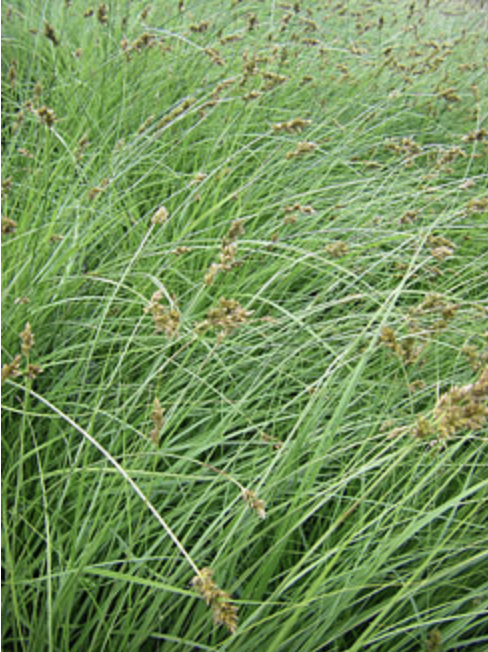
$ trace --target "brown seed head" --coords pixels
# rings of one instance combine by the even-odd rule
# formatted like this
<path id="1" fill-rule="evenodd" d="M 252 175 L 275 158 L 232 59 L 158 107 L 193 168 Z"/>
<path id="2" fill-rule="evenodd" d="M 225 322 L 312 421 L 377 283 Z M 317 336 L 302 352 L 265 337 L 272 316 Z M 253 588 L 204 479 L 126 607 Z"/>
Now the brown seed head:
<path id="1" fill-rule="evenodd" d="M 103 3 L 98 7 L 97 12 L 97 19 L 99 23 L 103 25 L 107 25 L 108 23 L 108 9 L 107 4 Z"/>
<path id="2" fill-rule="evenodd" d="M 151 418 L 154 424 L 154 427 L 151 431 L 150 436 L 153 443 L 158 444 L 159 442 L 159 436 L 164 424 L 164 410 L 161 406 L 159 399 L 155 398 L 152 411 Z"/>
<path id="3" fill-rule="evenodd" d="M 35 112 L 40 122 L 50 128 L 52 127 L 57 119 L 54 111 L 46 106 L 43 106 L 38 109 Z"/>
<path id="4" fill-rule="evenodd" d="M 49 22 L 45 21 L 44 24 L 44 34 L 56 47 L 59 46 L 60 42 L 55 32 L 54 28 Z"/>
<path id="5" fill-rule="evenodd" d="M 15 221 L 11 219 L 6 216 L 2 216 L 1 231 L 3 235 L 11 235 L 15 234 L 17 228 L 17 224 Z"/>
<path id="6" fill-rule="evenodd" d="M 161 225 L 165 223 L 167 221 L 169 217 L 169 213 L 167 209 L 163 206 L 161 206 L 156 212 L 151 219 L 151 223 L 155 225 Z"/>
<path id="7" fill-rule="evenodd" d="M 1 373 L 1 384 L 3 384 L 8 378 L 12 377 L 16 377 L 20 375 L 19 366 L 20 366 L 21 356 L 17 354 L 11 363 L 7 363 L 2 366 Z"/>
<path id="8" fill-rule="evenodd" d="M 242 492 L 242 496 L 244 500 L 252 510 L 256 512 L 258 516 L 262 519 L 266 518 L 265 505 L 265 501 L 258 499 L 255 493 L 245 488 Z"/>
<path id="9" fill-rule="evenodd" d="M 205 601 L 207 606 L 211 607 L 213 614 L 213 620 L 216 625 L 224 625 L 232 633 L 236 632 L 238 620 L 238 607 L 232 603 L 230 595 L 219 588 L 213 579 L 213 571 L 209 568 L 203 568 L 192 580 L 192 585 L 199 594 Z"/>
<path id="10" fill-rule="evenodd" d="M 27 322 L 24 331 L 20 332 L 20 337 L 22 342 L 21 349 L 22 353 L 27 357 L 29 356 L 31 350 L 34 345 L 34 336 L 32 332 L 31 327 L 29 322 Z"/>

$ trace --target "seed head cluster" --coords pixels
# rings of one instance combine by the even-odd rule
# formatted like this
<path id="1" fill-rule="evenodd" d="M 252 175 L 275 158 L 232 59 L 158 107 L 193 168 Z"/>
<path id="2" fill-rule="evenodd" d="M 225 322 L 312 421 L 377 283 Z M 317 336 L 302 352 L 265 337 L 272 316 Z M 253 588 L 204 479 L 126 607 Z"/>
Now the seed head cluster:
<path id="1" fill-rule="evenodd" d="M 218 306 L 210 309 L 207 313 L 207 318 L 202 322 L 197 325 L 197 330 L 204 330 L 211 329 L 215 330 L 219 333 L 219 337 L 223 338 L 244 324 L 248 322 L 254 311 L 249 311 L 242 307 L 240 303 L 234 299 L 227 299 L 221 296 Z"/>
<path id="2" fill-rule="evenodd" d="M 203 568 L 199 572 L 192 580 L 192 585 L 212 610 L 214 623 L 217 625 L 224 625 L 232 633 L 236 632 L 238 621 L 238 607 L 232 601 L 230 595 L 218 587 L 213 579 L 214 571 L 209 568 Z"/>
<path id="3" fill-rule="evenodd" d="M 163 332 L 169 338 L 175 337 L 178 333 L 180 325 L 180 313 L 175 307 L 168 307 L 161 303 L 164 297 L 164 293 L 161 291 L 157 291 L 152 296 L 149 305 L 144 308 L 144 313 L 152 315 L 156 332 Z"/>

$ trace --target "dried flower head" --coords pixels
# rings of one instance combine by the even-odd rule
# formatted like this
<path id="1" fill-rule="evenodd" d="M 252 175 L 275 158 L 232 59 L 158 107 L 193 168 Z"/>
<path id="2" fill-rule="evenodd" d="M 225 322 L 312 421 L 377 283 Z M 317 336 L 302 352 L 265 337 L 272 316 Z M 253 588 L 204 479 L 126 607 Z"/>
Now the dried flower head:
<path id="1" fill-rule="evenodd" d="M 103 25 L 107 25 L 108 23 L 108 9 L 107 4 L 103 3 L 98 7 L 97 12 L 97 19 L 99 23 Z"/>
<path id="2" fill-rule="evenodd" d="M 292 213 L 297 211 L 304 214 L 315 214 L 316 210 L 312 206 L 308 205 L 302 205 L 297 202 L 291 205 L 286 205 L 284 209 L 286 213 Z"/>
<path id="3" fill-rule="evenodd" d="M 57 119 L 56 115 L 55 115 L 54 111 L 46 106 L 43 106 L 38 109 L 35 112 L 40 122 L 50 128 L 53 126 Z"/>
<path id="4" fill-rule="evenodd" d="M 484 141 L 482 140 L 488 139 L 488 131 L 484 128 L 478 129 L 470 132 L 462 138 L 463 141 L 468 143 L 479 142 Z"/>
<path id="5" fill-rule="evenodd" d="M 227 272 L 242 264 L 236 260 L 237 250 L 238 245 L 236 241 L 245 231 L 242 220 L 234 220 L 231 224 L 227 233 L 222 239 L 221 248 L 219 256 L 219 263 L 212 263 L 207 271 L 204 280 L 205 285 L 210 286 L 219 272 L 223 271 Z"/>
<path id="6" fill-rule="evenodd" d="M 151 219 L 151 223 L 155 225 L 159 225 L 163 224 L 167 221 L 169 217 L 169 213 L 167 209 L 163 206 L 161 206 L 156 212 Z"/>
<path id="7" fill-rule="evenodd" d="M 258 27 L 259 23 L 257 15 L 254 13 L 250 13 L 248 16 L 248 23 L 247 27 L 248 31 L 252 31 L 257 27 Z"/>
<path id="8" fill-rule="evenodd" d="M 10 66 L 7 74 L 7 78 L 13 90 L 14 88 L 15 90 L 17 80 L 18 64 L 16 59 L 13 59 Z"/>
<path id="9" fill-rule="evenodd" d="M 214 571 L 209 568 L 203 568 L 192 580 L 192 585 L 212 610 L 214 623 L 217 625 L 224 625 L 232 633 L 236 632 L 238 620 L 238 607 L 232 603 L 230 595 L 219 588 L 213 579 Z"/>
<path id="10" fill-rule="evenodd" d="M 425 652 L 441 652 L 442 640 L 442 636 L 440 630 L 436 627 L 430 631 L 426 641 Z"/>
<path id="11" fill-rule="evenodd" d="M 154 35 L 148 32 L 145 32 L 134 41 L 130 47 L 129 45 L 129 50 L 134 50 L 138 52 L 142 52 L 146 48 L 148 49 L 154 47 L 156 43 L 156 40 Z M 125 50 L 124 46 L 122 45 L 123 49 Z"/>
<path id="12" fill-rule="evenodd" d="M 39 102 L 41 97 L 43 93 L 43 87 L 40 81 L 37 81 L 34 86 L 33 91 L 33 95 L 36 103 Z"/>
<path id="13" fill-rule="evenodd" d="M 207 174 L 200 172 L 199 172 L 195 174 L 195 176 L 191 182 L 191 185 L 194 185 L 199 184 L 204 181 L 207 176 Z"/>
<path id="14" fill-rule="evenodd" d="M 39 365 L 29 364 L 28 365 L 26 372 L 25 370 L 25 375 L 30 379 L 34 380 L 37 376 L 43 372 L 43 370 Z"/>
<path id="15" fill-rule="evenodd" d="M 243 101 L 250 101 L 259 99 L 262 95 L 262 92 L 255 90 L 253 90 L 248 93 L 242 96 Z"/>
<path id="16" fill-rule="evenodd" d="M 401 344 L 397 339 L 395 332 L 389 327 L 384 326 L 381 331 L 380 340 L 383 345 L 392 351 L 402 359 L 407 364 L 413 363 L 420 355 L 422 351 L 422 346 L 418 344 L 416 339 L 412 334 L 402 338 Z"/>
<path id="17" fill-rule="evenodd" d="M 45 21 L 44 24 L 44 35 L 57 47 L 60 43 L 59 39 L 56 34 L 54 28 L 49 22 Z"/>
<path id="18" fill-rule="evenodd" d="M 440 261 L 442 261 L 446 258 L 453 256 L 454 252 L 453 248 L 445 246 L 440 246 L 434 248 L 430 250 L 430 254 L 435 258 Z"/>
<path id="19" fill-rule="evenodd" d="M 151 301 L 148 306 L 144 308 L 144 313 L 152 315 L 156 331 L 157 332 L 164 332 L 168 338 L 174 337 L 178 334 L 180 323 L 180 312 L 175 308 L 170 308 L 160 303 L 164 297 L 164 293 L 161 291 L 157 291 L 152 296 Z"/>
<path id="20" fill-rule="evenodd" d="M 287 122 L 279 122 L 273 125 L 273 131 L 277 132 L 281 131 L 285 131 L 291 134 L 294 133 L 300 133 L 304 128 L 309 126 L 313 122 L 310 120 L 305 120 L 302 118 L 292 118 L 294 119 Z"/>
<path id="21" fill-rule="evenodd" d="M 142 11 L 139 17 L 141 21 L 142 20 L 146 20 L 152 8 L 151 5 L 146 5 L 146 6 Z"/>
<path id="22" fill-rule="evenodd" d="M 263 79 L 267 81 L 266 82 L 263 87 L 264 91 L 270 90 L 279 85 L 283 84 L 288 78 L 284 75 L 268 71 L 263 71 L 262 74 Z"/>
<path id="23" fill-rule="evenodd" d="M 237 245 L 234 241 L 229 243 L 223 243 L 221 248 L 220 257 L 219 255 L 220 262 L 219 266 L 221 270 L 228 271 L 235 266 L 235 260 L 237 252 Z"/>
<path id="24" fill-rule="evenodd" d="M 214 282 L 215 278 L 220 270 L 221 269 L 219 264 L 217 263 L 212 263 L 206 273 L 204 279 L 204 283 L 206 286 L 210 286 Z"/>
<path id="25" fill-rule="evenodd" d="M 27 322 L 24 331 L 20 332 L 20 337 L 22 342 L 21 349 L 22 353 L 27 357 L 29 356 L 31 350 L 34 345 L 34 336 L 32 332 L 31 327 L 29 322 Z"/>
<path id="26" fill-rule="evenodd" d="M 242 325 L 248 322 L 253 312 L 243 308 L 239 302 L 234 299 L 225 299 L 225 297 L 220 297 L 218 308 L 213 308 L 208 311 L 206 320 L 197 325 L 198 330 L 212 329 L 219 330 L 219 337 L 224 337 Z"/>
<path id="27" fill-rule="evenodd" d="M 139 135 L 146 131 L 153 121 L 155 117 L 153 113 L 146 118 L 146 119 L 140 126 L 137 131 L 138 135 Z"/>
<path id="28" fill-rule="evenodd" d="M 7 177 L 2 181 L 1 188 L 1 197 L 2 199 L 6 197 L 10 192 L 13 186 L 13 184 L 12 177 Z"/>
<path id="29" fill-rule="evenodd" d="M 184 246 L 179 246 L 172 250 L 171 249 L 171 253 L 178 256 L 184 255 L 184 254 L 192 252 L 194 250 L 190 247 Z"/>
<path id="30" fill-rule="evenodd" d="M 183 114 L 186 110 L 192 106 L 196 101 L 192 98 L 186 98 L 181 104 L 176 107 L 167 115 L 160 119 L 157 125 L 157 129 L 162 128 L 171 123 L 179 116 Z"/>
<path id="31" fill-rule="evenodd" d="M 190 31 L 194 33 L 202 33 L 208 30 L 209 26 L 209 22 L 208 20 L 204 20 L 199 23 L 190 25 Z"/>
<path id="32" fill-rule="evenodd" d="M 225 64 L 225 60 L 223 59 L 218 51 L 213 48 L 208 47 L 204 49 L 205 54 L 211 59 L 211 61 L 217 65 L 222 66 Z"/>
<path id="33" fill-rule="evenodd" d="M 243 36 L 242 34 L 234 33 L 233 33 L 220 38 L 220 43 L 223 45 L 234 42 L 242 40 Z"/>
<path id="34" fill-rule="evenodd" d="M 474 213 L 480 212 L 484 212 L 488 210 L 488 196 L 483 196 L 485 197 L 474 198 L 469 201 L 466 205 L 466 209 L 469 214 Z"/>
<path id="35" fill-rule="evenodd" d="M 79 162 L 82 158 L 87 148 L 89 147 L 90 143 L 87 132 L 78 140 L 77 147 L 75 153 L 77 161 Z"/>
<path id="36" fill-rule="evenodd" d="M 157 445 L 159 442 L 159 437 L 164 424 L 164 410 L 161 406 L 159 401 L 156 397 L 153 404 L 153 410 L 151 416 L 154 426 L 150 433 L 151 440 Z"/>
<path id="37" fill-rule="evenodd" d="M 290 159 L 304 155 L 313 152 L 317 148 L 317 144 L 312 142 L 306 141 L 298 143 L 297 147 L 293 150 L 287 153 L 286 158 Z"/>
<path id="38" fill-rule="evenodd" d="M 477 382 L 460 387 L 455 386 L 441 396 L 434 409 L 434 416 L 442 438 L 447 439 L 464 430 L 480 430 L 488 417 L 488 365 L 482 372 Z"/>
<path id="39" fill-rule="evenodd" d="M 8 378 L 12 377 L 16 377 L 20 375 L 19 366 L 20 366 L 21 356 L 17 354 L 11 363 L 7 363 L 2 366 L 1 373 L 1 384 L 3 384 Z"/>
<path id="40" fill-rule="evenodd" d="M 461 99 L 457 92 L 456 88 L 450 87 L 449 88 L 443 89 L 438 91 L 438 97 L 443 99 L 450 103 L 457 102 L 461 101 Z"/>
<path id="41" fill-rule="evenodd" d="M 245 488 L 242 492 L 242 496 L 244 500 L 251 509 L 255 511 L 260 518 L 263 519 L 266 517 L 265 506 L 265 501 L 258 499 L 255 493 Z"/>
<path id="42" fill-rule="evenodd" d="M 412 430 L 412 434 L 415 438 L 424 439 L 430 436 L 435 432 L 435 428 L 432 423 L 423 416 L 418 414 L 416 424 Z"/>
<path id="43" fill-rule="evenodd" d="M 417 218 L 419 214 L 419 211 L 415 210 L 408 210 L 400 217 L 399 222 L 402 225 L 413 223 Z"/>
<path id="44" fill-rule="evenodd" d="M 325 248 L 328 254 L 335 258 L 339 258 L 347 254 L 348 250 L 348 246 L 346 242 L 341 241 L 337 241 L 327 245 Z"/>
<path id="45" fill-rule="evenodd" d="M 239 237 L 245 233 L 245 229 L 243 221 L 238 219 L 231 222 L 231 224 L 227 233 L 224 237 L 223 241 L 227 243 L 232 242 L 239 238 Z"/>
<path id="46" fill-rule="evenodd" d="M 11 235 L 15 234 L 17 227 L 17 223 L 13 220 L 9 218 L 6 216 L 2 216 L 1 231 L 2 235 Z"/>

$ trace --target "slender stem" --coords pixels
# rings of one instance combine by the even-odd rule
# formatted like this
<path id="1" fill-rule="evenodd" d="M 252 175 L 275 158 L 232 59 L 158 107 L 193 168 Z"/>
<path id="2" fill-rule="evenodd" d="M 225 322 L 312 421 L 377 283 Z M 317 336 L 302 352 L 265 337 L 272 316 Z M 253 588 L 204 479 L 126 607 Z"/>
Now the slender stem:
<path id="1" fill-rule="evenodd" d="M 49 401 L 30 389 L 9 381 L 9 383 L 18 389 L 22 389 L 52 410 L 79 432 L 82 436 L 101 452 L 104 457 L 114 466 L 119 473 L 129 484 L 134 491 L 146 505 L 156 519 L 166 532 L 191 567 L 197 575 L 201 574 L 199 569 L 174 533 L 156 509 L 136 483 L 115 459 L 100 443 L 78 424 Z"/>

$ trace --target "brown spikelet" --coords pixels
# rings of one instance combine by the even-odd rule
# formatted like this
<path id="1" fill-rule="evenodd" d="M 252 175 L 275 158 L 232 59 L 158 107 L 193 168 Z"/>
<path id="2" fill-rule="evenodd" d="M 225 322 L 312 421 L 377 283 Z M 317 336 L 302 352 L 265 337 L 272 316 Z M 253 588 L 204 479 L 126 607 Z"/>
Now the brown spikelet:
<path id="1" fill-rule="evenodd" d="M 250 320 L 253 311 L 249 311 L 243 308 L 237 300 L 233 299 L 227 299 L 221 296 L 218 307 L 210 309 L 207 313 L 207 319 L 197 325 L 197 330 L 216 329 L 219 333 L 221 339 Z"/>
<path id="2" fill-rule="evenodd" d="M 434 416 L 442 439 L 447 439 L 465 430 L 478 430 L 483 427 L 488 417 L 488 366 L 485 366 L 479 378 L 475 383 L 462 386 L 454 386 L 440 397 L 434 409 Z"/>
<path id="3" fill-rule="evenodd" d="M 151 219 L 151 223 L 155 225 L 161 225 L 165 223 L 167 221 L 169 217 L 169 213 L 167 209 L 163 206 L 161 206 L 156 212 Z"/>
<path id="4" fill-rule="evenodd" d="M 313 152 L 317 148 L 317 144 L 312 142 L 307 141 L 299 142 L 295 150 L 290 151 L 286 154 L 286 158 L 289 159 L 295 158 Z"/>
<path id="5" fill-rule="evenodd" d="M 59 46 L 60 42 L 58 37 L 57 36 L 54 28 L 49 22 L 45 21 L 44 24 L 44 34 L 56 47 Z"/>
<path id="6" fill-rule="evenodd" d="M 13 185 L 12 177 L 7 177 L 2 181 L 1 188 L 1 198 L 4 199 L 9 194 L 12 189 Z"/>
<path id="7" fill-rule="evenodd" d="M 348 246 L 346 242 L 340 241 L 336 241 L 326 246 L 326 250 L 328 254 L 335 258 L 339 258 L 347 254 L 348 250 Z"/>
<path id="8" fill-rule="evenodd" d="M 27 322 L 24 331 L 20 332 L 20 337 L 22 342 L 21 349 L 22 353 L 27 357 L 29 356 L 30 352 L 34 345 L 34 336 L 32 332 L 31 327 L 29 322 Z"/>
<path id="9" fill-rule="evenodd" d="M 193 24 L 190 25 L 190 31 L 194 33 L 202 33 L 208 30 L 209 26 L 209 22 L 208 20 L 204 20 L 199 23 Z"/>
<path id="10" fill-rule="evenodd" d="M 38 109 L 35 112 L 40 122 L 50 128 L 52 127 L 57 119 L 54 111 L 46 106 L 43 106 Z"/>
<path id="11" fill-rule="evenodd" d="M 242 496 L 244 500 L 251 509 L 256 512 L 258 516 L 263 520 L 266 516 L 265 505 L 265 501 L 258 499 L 255 493 L 245 488 L 242 492 Z"/>
<path id="12" fill-rule="evenodd" d="M 7 78 L 13 90 L 14 88 L 15 90 L 17 79 L 17 68 L 18 64 L 16 59 L 13 59 L 10 66 L 7 74 Z"/>
<path id="13" fill-rule="evenodd" d="M 167 337 L 170 338 L 174 337 L 178 334 L 180 323 L 180 312 L 175 308 L 170 308 L 162 304 L 161 302 L 164 297 L 164 293 L 161 291 L 157 291 L 152 295 L 151 300 L 148 306 L 144 308 L 144 313 L 152 315 L 156 331 L 157 332 L 164 332 Z"/>
<path id="14" fill-rule="evenodd" d="M 311 120 L 306 120 L 298 117 L 286 122 L 277 123 L 273 125 L 273 131 L 277 132 L 284 131 L 291 133 L 300 133 L 303 129 L 311 124 Z"/>
<path id="15" fill-rule="evenodd" d="M 32 380 L 34 380 L 37 376 L 43 372 L 43 370 L 39 365 L 29 364 L 28 365 L 27 370 L 24 372 L 27 377 Z"/>
<path id="16" fill-rule="evenodd" d="M 15 234 L 17 227 L 17 223 L 13 220 L 9 218 L 6 216 L 2 216 L 1 229 L 1 233 L 4 235 L 11 235 Z"/>
<path id="17" fill-rule="evenodd" d="M 4 364 L 1 369 L 1 384 L 3 385 L 6 380 L 11 377 L 15 377 L 20 375 L 19 367 L 20 365 L 21 357 L 20 355 L 16 355 L 12 362 Z"/>
<path id="18" fill-rule="evenodd" d="M 238 621 L 238 609 L 237 605 L 233 604 L 230 595 L 218 587 L 213 578 L 214 573 L 212 569 L 208 568 L 203 568 L 192 580 L 191 584 L 212 610 L 213 614 L 213 620 L 216 625 L 224 625 L 232 633 L 236 632 Z"/>
<path id="19" fill-rule="evenodd" d="M 150 433 L 151 440 L 156 444 L 160 443 L 159 442 L 159 436 L 164 424 L 164 410 L 161 406 L 159 400 L 155 397 L 153 405 L 153 410 L 151 416 L 154 426 Z"/>
<path id="20" fill-rule="evenodd" d="M 108 23 L 108 8 L 106 4 L 102 3 L 97 9 L 96 13 L 98 22 L 103 25 L 107 25 Z"/>

